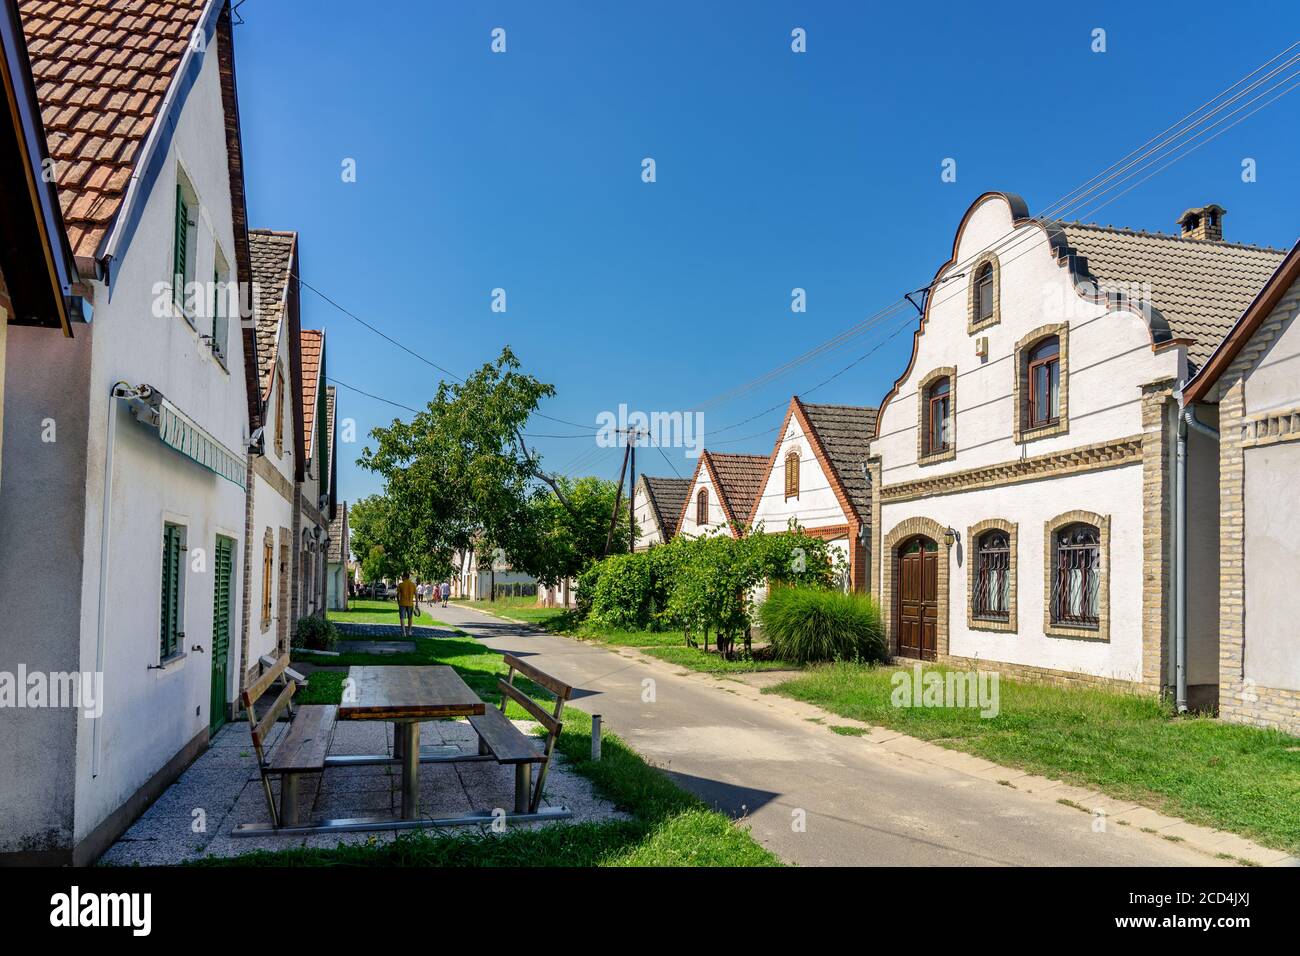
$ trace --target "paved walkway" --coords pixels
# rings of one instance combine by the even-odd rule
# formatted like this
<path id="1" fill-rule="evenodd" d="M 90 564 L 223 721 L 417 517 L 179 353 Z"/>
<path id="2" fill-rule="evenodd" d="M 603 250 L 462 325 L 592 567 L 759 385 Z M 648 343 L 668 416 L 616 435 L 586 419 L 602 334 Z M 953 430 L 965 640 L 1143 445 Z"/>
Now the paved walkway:
<path id="1" fill-rule="evenodd" d="M 628 649 L 609 649 L 543 633 L 463 607 L 437 608 L 436 618 L 459 627 L 495 649 L 530 657 L 541 668 L 580 689 L 573 705 L 604 717 L 605 726 L 687 789 L 733 817 L 743 817 L 757 839 L 787 861 L 803 865 L 1228 865 L 1219 852 L 1271 865 L 1296 861 L 1236 836 L 1202 828 L 1078 788 L 1030 775 L 879 728 L 857 738 L 835 734 L 826 724 L 856 724 L 803 703 L 761 693 L 757 685 L 687 672 Z M 1095 829 L 1093 810 L 1105 811 L 1104 830 Z"/>
<path id="2" fill-rule="evenodd" d="M 385 842 L 396 838 L 393 831 L 342 833 L 307 836 L 234 837 L 229 834 L 236 824 L 270 820 L 245 721 L 223 726 L 208 749 L 154 803 L 99 860 L 103 865 L 171 865 L 208 856 L 229 857 L 260 849 L 278 850 L 299 847 L 333 848 L 341 843 Z M 387 765 L 328 768 L 324 774 L 305 775 L 300 790 L 302 819 L 400 815 L 400 768 Z M 514 768 L 477 762 L 460 764 L 422 764 L 420 774 L 420 801 L 423 814 L 436 817 L 514 807 Z M 569 807 L 575 822 L 626 818 L 626 814 L 593 794 L 590 781 L 574 772 L 557 754 L 547 778 L 543 805 Z M 392 753 L 392 724 L 382 722 L 339 721 L 332 741 L 331 754 Z M 476 753 L 477 737 L 465 721 L 434 721 L 421 724 L 421 745 L 455 744 L 467 753 Z M 288 724 L 282 720 L 272 729 L 269 746 L 272 750 Z M 444 829 L 447 835 L 491 828 L 469 826 Z M 273 793 L 279 798 L 279 780 L 273 783 Z M 520 728 L 535 726 L 519 720 Z"/>

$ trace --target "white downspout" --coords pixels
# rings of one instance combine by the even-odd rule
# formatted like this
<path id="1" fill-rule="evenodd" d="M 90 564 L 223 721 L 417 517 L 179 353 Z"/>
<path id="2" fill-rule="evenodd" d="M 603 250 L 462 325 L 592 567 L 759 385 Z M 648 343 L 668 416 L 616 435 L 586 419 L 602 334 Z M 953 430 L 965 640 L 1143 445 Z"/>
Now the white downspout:
<path id="1" fill-rule="evenodd" d="M 1177 430 L 1177 461 L 1175 498 L 1176 520 L 1175 592 L 1175 641 L 1176 707 L 1178 713 L 1186 713 L 1188 709 L 1187 696 L 1187 496 L 1188 427 L 1214 440 L 1219 441 L 1219 431 L 1197 420 L 1194 407 L 1184 407 L 1179 415 Z"/>
<path id="2" fill-rule="evenodd" d="M 106 635 L 108 569 L 110 548 L 113 459 L 117 415 L 114 399 L 139 397 L 141 390 L 130 387 L 125 381 L 119 381 L 110 388 L 107 410 L 107 422 L 101 517 L 100 552 L 96 638 L 96 674 L 102 674 L 104 670 Z M 92 736 L 92 778 L 97 777 L 100 769 L 101 727 L 103 719 L 102 715 L 94 722 Z"/>

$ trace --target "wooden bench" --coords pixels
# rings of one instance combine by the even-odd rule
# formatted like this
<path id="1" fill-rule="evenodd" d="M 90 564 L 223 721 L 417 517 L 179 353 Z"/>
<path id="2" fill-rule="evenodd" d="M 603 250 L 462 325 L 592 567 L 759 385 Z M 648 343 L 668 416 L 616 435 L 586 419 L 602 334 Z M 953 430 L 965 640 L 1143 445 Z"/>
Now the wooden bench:
<path id="1" fill-rule="evenodd" d="M 247 712 L 254 748 L 273 827 L 296 825 L 298 814 L 298 782 L 301 774 L 323 772 L 334 729 L 337 709 L 334 705 L 304 705 L 294 709 L 292 700 L 298 684 L 290 675 L 289 656 L 285 653 L 242 693 L 242 702 Z M 281 713 L 287 710 L 291 721 L 268 759 L 267 740 Z M 258 719 L 255 704 L 278 680 L 282 683 L 282 689 L 268 710 Z M 274 774 L 281 777 L 280 803 L 277 810 L 269 780 Z"/>
<path id="2" fill-rule="evenodd" d="M 489 755 L 500 764 L 512 764 L 516 766 L 515 813 L 537 813 L 554 747 L 562 728 L 561 717 L 564 705 L 572 694 L 572 688 L 512 655 L 507 654 L 503 656 L 509 668 L 508 676 L 498 681 L 501 698 L 500 709 L 490 708 L 481 716 L 472 716 L 467 719 L 479 737 L 479 754 Z M 547 731 L 543 748 L 539 752 L 536 739 L 523 734 L 504 714 L 510 700 L 518 704 Z M 513 684 L 517 672 L 556 697 L 553 711 L 549 712 Z M 534 764 L 540 765 L 535 785 L 532 780 L 532 768 Z"/>

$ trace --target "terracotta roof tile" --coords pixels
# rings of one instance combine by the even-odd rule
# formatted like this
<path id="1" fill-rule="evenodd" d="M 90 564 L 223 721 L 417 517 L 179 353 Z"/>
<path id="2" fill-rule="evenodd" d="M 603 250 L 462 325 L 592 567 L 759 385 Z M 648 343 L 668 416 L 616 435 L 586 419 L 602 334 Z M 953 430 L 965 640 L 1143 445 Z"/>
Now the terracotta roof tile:
<path id="1" fill-rule="evenodd" d="M 752 515 L 754 504 L 758 496 L 770 456 L 764 455 L 711 453 L 706 452 L 718 485 L 718 492 L 725 500 L 725 505 L 735 520 L 743 524 L 748 522 Z"/>
<path id="2" fill-rule="evenodd" d="M 166 3 L 144 3 L 139 0 L 20 0 L 19 6 L 51 158 L 55 161 L 58 191 L 69 239 L 75 256 L 94 255 L 120 208 L 135 160 L 163 101 L 163 93 L 180 63 L 204 6 L 204 0 L 172 0 Z M 107 171 L 102 179 L 84 174 L 65 178 L 67 172 L 85 162 Z M 89 130 L 100 135 L 76 135 Z"/>
<path id="3" fill-rule="evenodd" d="M 1287 252 L 1281 250 L 1073 222 L 1057 222 L 1069 245 L 1087 259 L 1088 270 L 1101 288 L 1142 289 L 1149 285 L 1151 305 L 1167 322 L 1171 336 L 1195 340 L 1187 349 L 1193 369 L 1199 368 L 1231 329 L 1236 320 L 1273 273 Z"/>
<path id="4" fill-rule="evenodd" d="M 301 358 L 303 401 L 303 420 L 305 457 L 309 461 L 313 453 L 314 425 L 317 397 L 318 378 L 320 374 L 324 332 L 320 330 L 305 330 L 301 330 Z"/>
<path id="5" fill-rule="evenodd" d="M 297 233 L 257 229 L 251 229 L 249 235 L 251 274 L 254 285 L 253 309 L 256 323 L 256 339 L 262 401 L 268 400 L 276 359 L 276 350 L 281 322 L 284 317 L 285 299 Z"/>

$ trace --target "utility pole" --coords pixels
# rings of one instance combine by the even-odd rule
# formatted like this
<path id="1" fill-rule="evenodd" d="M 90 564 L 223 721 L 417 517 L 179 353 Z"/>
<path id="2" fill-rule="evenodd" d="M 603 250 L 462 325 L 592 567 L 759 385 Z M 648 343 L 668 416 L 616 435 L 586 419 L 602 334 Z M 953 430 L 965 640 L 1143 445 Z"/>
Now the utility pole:
<path id="1" fill-rule="evenodd" d="M 640 433 L 629 433 L 630 465 L 628 502 L 629 514 L 629 554 L 634 553 L 636 536 L 635 525 L 635 487 L 636 473 L 635 450 L 637 441 Z"/>
<path id="2" fill-rule="evenodd" d="M 630 429 L 626 430 L 620 429 L 616 433 L 627 434 L 625 453 L 618 480 L 616 498 L 611 516 L 611 520 L 603 556 L 608 556 L 612 543 L 618 515 L 622 503 L 623 483 L 624 475 L 628 474 L 630 465 L 628 505 L 630 522 L 629 539 L 629 553 L 635 548 L 634 488 L 635 476 L 635 443 L 644 432 Z"/>

